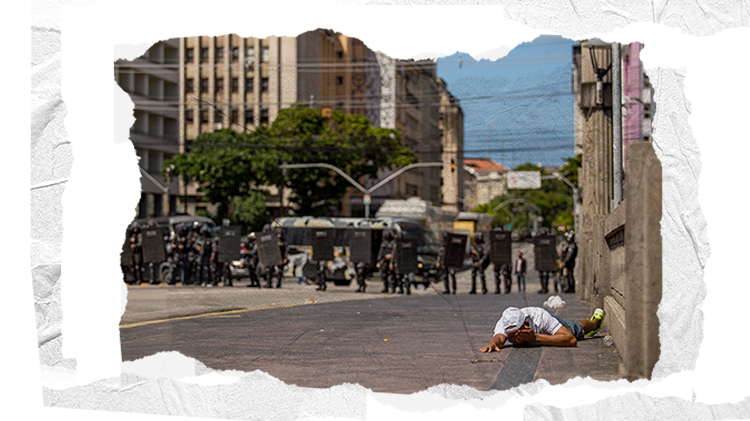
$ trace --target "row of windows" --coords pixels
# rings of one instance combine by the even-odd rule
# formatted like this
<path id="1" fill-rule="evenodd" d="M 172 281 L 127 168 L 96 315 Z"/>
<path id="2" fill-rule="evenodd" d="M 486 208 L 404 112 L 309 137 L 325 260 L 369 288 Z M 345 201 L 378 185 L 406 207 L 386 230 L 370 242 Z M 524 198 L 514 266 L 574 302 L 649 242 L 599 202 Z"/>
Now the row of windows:
<path id="1" fill-rule="evenodd" d="M 225 59 L 225 51 L 224 47 L 216 47 L 214 55 L 214 63 L 223 63 Z M 255 61 L 255 47 L 246 47 L 246 53 L 245 55 L 247 64 L 253 64 Z M 195 58 L 194 55 L 194 48 L 190 47 L 185 49 L 185 63 L 193 63 Z M 209 63 L 209 50 L 206 46 L 200 49 L 200 63 Z M 235 63 L 239 62 L 239 47 L 232 47 L 230 51 L 230 62 Z M 261 62 L 268 62 L 270 59 L 269 47 L 261 47 Z"/>
<path id="2" fill-rule="evenodd" d="M 239 110 L 236 108 L 231 108 L 228 115 L 230 123 L 234 123 L 239 124 Z M 260 109 L 260 124 L 269 124 L 269 109 Z M 245 120 L 248 124 L 253 124 L 254 120 L 254 109 L 246 109 L 244 114 Z M 200 123 L 208 123 L 209 121 L 208 117 L 209 109 L 203 108 L 199 110 Z M 214 110 L 214 122 L 223 122 L 225 114 L 223 110 L 216 108 Z M 187 109 L 185 112 L 185 118 L 186 122 L 194 122 L 194 109 Z"/>
<path id="3" fill-rule="evenodd" d="M 194 79 L 188 77 L 185 81 L 185 93 L 193 93 L 195 90 L 194 83 Z M 200 78 L 200 93 L 209 93 L 209 82 L 208 78 Z M 224 78 L 216 78 L 214 86 L 215 90 L 215 93 L 220 93 L 224 91 Z M 250 93 L 254 91 L 254 78 L 245 78 L 245 93 Z M 231 78 L 231 92 L 235 93 L 239 92 L 239 78 Z M 267 92 L 269 89 L 269 78 L 261 78 L 261 92 Z"/>

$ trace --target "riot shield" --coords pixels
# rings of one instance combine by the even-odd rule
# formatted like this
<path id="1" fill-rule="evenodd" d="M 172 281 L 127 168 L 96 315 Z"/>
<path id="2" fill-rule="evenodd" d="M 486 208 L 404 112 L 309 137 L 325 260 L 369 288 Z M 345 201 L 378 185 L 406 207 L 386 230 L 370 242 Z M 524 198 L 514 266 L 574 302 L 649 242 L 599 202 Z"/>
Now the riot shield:
<path id="1" fill-rule="evenodd" d="M 316 262 L 334 260 L 333 247 L 333 233 L 331 229 L 323 228 L 315 228 L 311 230 L 311 239 L 313 251 L 312 260 Z"/>
<path id="2" fill-rule="evenodd" d="M 132 263 L 132 251 L 130 247 L 130 238 L 131 232 L 126 233 L 126 234 L 121 255 L 121 266 L 130 266 Z"/>
<path id="3" fill-rule="evenodd" d="M 489 232 L 490 240 L 490 261 L 497 267 L 504 265 L 511 265 L 512 262 L 511 253 L 512 240 L 510 231 L 493 230 Z"/>
<path id="4" fill-rule="evenodd" d="M 256 242 L 258 246 L 259 264 L 264 268 L 275 266 L 281 264 L 282 261 L 278 245 L 278 240 L 275 231 L 264 231 L 256 235 Z"/>
<path id="5" fill-rule="evenodd" d="M 534 250 L 535 256 L 535 267 L 537 271 L 547 272 L 556 270 L 557 268 L 556 261 L 557 257 L 556 244 L 556 240 L 554 236 L 539 236 L 535 238 L 535 246 Z"/>
<path id="6" fill-rule="evenodd" d="M 219 261 L 224 262 L 229 262 L 240 259 L 241 241 L 241 227 L 237 226 L 231 226 L 227 227 L 222 227 L 219 231 Z"/>
<path id="7" fill-rule="evenodd" d="M 349 260 L 353 263 L 365 263 L 371 266 L 374 266 L 377 255 L 378 249 L 375 248 L 373 230 L 369 229 L 360 229 L 351 231 L 349 246 Z"/>
<path id="8" fill-rule="evenodd" d="M 150 227 L 142 230 L 143 259 L 144 263 L 159 263 L 166 260 L 165 251 L 165 245 L 163 237 L 163 232 L 161 227 Z"/>
<path id="9" fill-rule="evenodd" d="M 448 233 L 445 246 L 445 251 L 444 262 L 440 262 L 447 268 L 462 268 L 463 266 L 466 253 L 466 247 L 467 237 L 464 235 L 452 233 Z"/>
<path id="10" fill-rule="evenodd" d="M 417 241 L 413 238 L 398 238 L 396 241 L 396 261 L 395 270 L 398 275 L 406 274 L 417 271 Z"/>

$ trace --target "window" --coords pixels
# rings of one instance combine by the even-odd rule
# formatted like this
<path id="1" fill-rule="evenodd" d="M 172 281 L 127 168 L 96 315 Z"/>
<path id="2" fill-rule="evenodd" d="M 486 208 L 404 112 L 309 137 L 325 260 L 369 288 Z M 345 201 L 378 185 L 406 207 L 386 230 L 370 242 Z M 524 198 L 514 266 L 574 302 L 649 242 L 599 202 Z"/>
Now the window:
<path id="1" fill-rule="evenodd" d="M 261 81 L 261 92 L 267 92 L 269 89 L 269 79 L 267 78 L 262 78 Z"/>
<path id="2" fill-rule="evenodd" d="M 246 47 L 246 66 L 251 69 L 254 64 L 255 60 L 255 52 L 254 47 L 250 46 L 251 47 Z"/>
<path id="3" fill-rule="evenodd" d="M 269 47 L 261 47 L 261 62 L 269 62 L 270 56 L 269 51 Z"/>
<path id="4" fill-rule="evenodd" d="M 342 76 L 338 76 L 337 79 L 337 84 L 339 85 L 343 85 L 343 78 Z"/>
<path id="5" fill-rule="evenodd" d="M 215 50 L 215 63 L 220 63 L 224 61 L 224 48 L 222 47 L 217 47 Z"/>
<path id="6" fill-rule="evenodd" d="M 269 123 L 269 110 L 267 109 L 261 109 L 260 122 L 260 124 L 268 125 Z"/>
<path id="7" fill-rule="evenodd" d="M 194 48 L 186 48 L 185 53 L 185 63 L 192 63 L 194 60 Z"/>
<path id="8" fill-rule="evenodd" d="M 224 88 L 223 78 L 216 78 L 215 83 L 215 92 L 218 93 L 222 93 Z"/>
<path id="9" fill-rule="evenodd" d="M 239 47 L 232 47 L 231 52 L 231 62 L 233 63 L 237 63 L 239 60 Z"/>
<path id="10" fill-rule="evenodd" d="M 190 93 L 194 92 L 194 79 L 190 78 L 189 78 L 185 80 L 185 91 L 186 93 Z"/>
<path id="11" fill-rule="evenodd" d="M 208 91 L 208 79 L 206 78 L 201 78 L 200 83 L 200 92 L 203 93 L 207 93 Z"/>
<path id="12" fill-rule="evenodd" d="M 194 120 L 194 113 L 192 109 L 186 109 L 185 112 L 185 120 L 188 122 L 193 122 Z"/>
<path id="13" fill-rule="evenodd" d="M 230 119 L 229 124 L 234 124 L 239 122 L 239 114 L 238 109 L 234 108 L 233 107 L 230 111 Z"/>
<path id="14" fill-rule="evenodd" d="M 231 79 L 231 92 L 233 93 L 237 93 L 239 90 L 239 83 L 238 78 L 235 77 Z"/>
<path id="15" fill-rule="evenodd" d="M 208 48 L 201 48 L 200 55 L 200 62 L 202 63 L 204 63 L 208 62 Z"/>
<path id="16" fill-rule="evenodd" d="M 338 59 L 342 59 L 343 57 L 343 53 L 342 51 L 338 51 L 337 53 L 337 57 Z"/>
<path id="17" fill-rule="evenodd" d="M 254 88 L 253 86 L 254 82 L 253 78 L 246 78 L 245 85 L 245 91 L 246 93 L 250 93 L 253 92 Z"/>
<path id="18" fill-rule="evenodd" d="M 223 114 L 221 109 L 217 108 L 215 108 L 214 111 L 214 123 L 222 123 L 223 121 Z"/>
<path id="19" fill-rule="evenodd" d="M 208 110 L 204 108 L 205 109 L 200 109 L 199 114 L 200 112 L 200 122 L 203 123 L 208 123 Z"/>
<path id="20" fill-rule="evenodd" d="M 245 112 L 245 124 L 254 124 L 254 109 L 246 109 Z"/>

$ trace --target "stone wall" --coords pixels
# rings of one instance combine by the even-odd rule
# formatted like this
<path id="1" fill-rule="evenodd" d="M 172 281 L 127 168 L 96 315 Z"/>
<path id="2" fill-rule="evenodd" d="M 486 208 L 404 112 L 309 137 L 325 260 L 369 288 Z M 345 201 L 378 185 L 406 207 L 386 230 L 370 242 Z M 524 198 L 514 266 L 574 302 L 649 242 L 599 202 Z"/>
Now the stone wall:
<path id="1" fill-rule="evenodd" d="M 600 307 L 607 313 L 606 326 L 622 358 L 624 374 L 630 380 L 650 377 L 660 353 L 659 333 L 659 321 L 656 314 L 661 298 L 662 266 L 662 244 L 660 228 L 662 195 L 661 188 L 661 165 L 650 142 L 636 142 L 629 146 L 624 200 L 611 213 L 604 215 L 590 215 L 592 237 L 580 239 L 591 243 L 583 255 L 581 265 L 587 269 L 581 278 L 578 292 L 593 308 Z"/>

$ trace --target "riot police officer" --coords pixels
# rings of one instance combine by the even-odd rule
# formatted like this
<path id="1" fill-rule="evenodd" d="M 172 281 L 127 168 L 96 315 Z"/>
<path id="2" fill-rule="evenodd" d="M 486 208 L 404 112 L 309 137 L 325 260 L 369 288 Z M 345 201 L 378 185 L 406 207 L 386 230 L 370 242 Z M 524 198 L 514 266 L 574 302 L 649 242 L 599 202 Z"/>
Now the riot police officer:
<path id="1" fill-rule="evenodd" d="M 385 229 L 383 232 L 383 237 L 379 251 L 376 266 L 380 271 L 381 277 L 384 287 L 381 293 L 387 293 L 390 286 L 391 292 L 395 292 L 395 284 L 391 284 L 392 273 L 393 268 L 391 262 L 395 243 L 392 229 Z"/>
<path id="2" fill-rule="evenodd" d="M 214 258 L 214 244 L 209 227 L 205 225 L 203 225 L 200 230 L 200 235 L 197 239 L 194 245 L 194 249 L 197 254 L 197 267 L 198 283 L 203 284 L 206 286 L 214 286 L 214 279 L 212 265 Z"/>
<path id="3" fill-rule="evenodd" d="M 455 268 L 448 268 L 445 264 L 447 244 L 449 237 L 449 231 L 443 230 L 441 237 L 441 242 L 438 254 L 436 266 L 439 271 L 440 278 L 444 280 L 444 289 L 443 294 L 450 294 L 452 289 L 452 293 L 456 295 L 456 273 Z"/>
<path id="4" fill-rule="evenodd" d="M 406 274 L 404 270 L 405 263 L 399 261 L 399 256 L 397 252 L 398 240 L 404 238 L 404 231 L 399 231 L 397 235 L 397 239 L 394 243 L 392 250 L 392 257 L 390 266 L 392 271 L 392 276 L 394 280 L 395 287 L 393 292 L 397 292 L 400 294 L 405 294 L 410 295 L 411 284 L 415 274 L 410 272 Z"/>
<path id="5" fill-rule="evenodd" d="M 278 228 L 276 231 L 277 240 L 278 242 L 279 254 L 281 258 L 281 263 L 277 266 L 268 268 L 266 275 L 266 288 L 271 288 L 272 286 L 273 277 L 277 275 L 278 279 L 276 286 L 277 289 L 281 287 L 285 267 L 288 262 L 288 245 L 284 237 L 284 233 L 282 229 Z"/>
<path id="6" fill-rule="evenodd" d="M 562 292 L 571 293 L 575 293 L 575 281 L 574 274 L 575 262 L 577 255 L 577 246 L 575 239 L 574 232 L 571 231 L 566 234 L 566 237 L 568 244 L 565 251 L 564 261 L 566 273 L 566 289 Z"/>
<path id="7" fill-rule="evenodd" d="M 255 287 L 260 288 L 261 286 L 258 275 L 259 262 L 258 249 L 256 241 L 256 234 L 252 231 L 248 236 L 248 240 L 245 251 L 244 259 L 245 265 L 248 270 L 248 275 L 250 279 L 250 283 L 247 287 Z"/>
<path id="8" fill-rule="evenodd" d="M 500 294 L 501 288 L 501 280 L 504 287 L 504 293 L 506 294 L 510 293 L 511 286 L 512 282 L 511 277 L 511 269 L 509 265 L 493 265 L 494 276 L 495 284 L 495 294 Z"/>
<path id="9" fill-rule="evenodd" d="M 472 261 L 471 286 L 470 294 L 476 294 L 476 279 L 477 273 L 479 274 L 482 286 L 482 293 L 486 294 L 487 292 L 485 271 L 489 265 L 489 247 L 485 244 L 482 232 L 475 232 L 475 241 L 472 243 L 470 253 Z"/>
<path id="10" fill-rule="evenodd" d="M 134 222 L 131 226 L 131 234 L 129 239 L 131 254 L 132 269 L 134 274 L 134 283 L 137 284 L 144 282 L 143 275 L 143 256 L 142 251 L 143 241 L 140 223 Z"/>
<path id="11" fill-rule="evenodd" d="M 191 275 L 191 268 L 189 258 L 190 249 L 192 245 L 190 241 L 191 240 L 187 228 L 184 224 L 179 224 L 177 234 L 172 244 L 172 248 L 175 254 L 175 275 L 172 281 L 177 281 L 186 284 L 188 283 Z"/>

